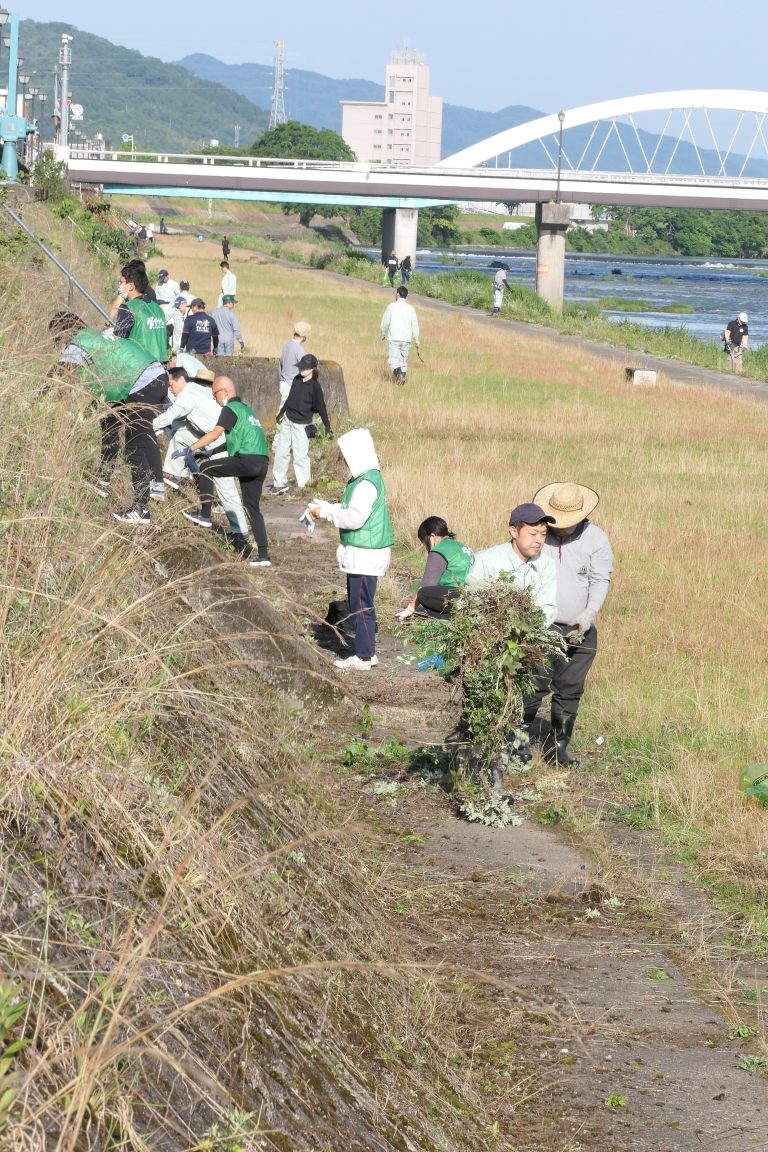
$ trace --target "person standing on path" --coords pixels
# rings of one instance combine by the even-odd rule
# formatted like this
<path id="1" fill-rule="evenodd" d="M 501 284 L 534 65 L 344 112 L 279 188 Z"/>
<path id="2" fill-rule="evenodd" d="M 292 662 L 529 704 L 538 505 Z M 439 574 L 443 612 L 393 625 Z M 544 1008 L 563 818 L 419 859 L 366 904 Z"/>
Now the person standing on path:
<path id="1" fill-rule="evenodd" d="M 311 464 L 309 454 L 309 439 L 316 435 L 313 420 L 315 412 L 321 417 L 326 436 L 331 437 L 332 433 L 322 388 L 319 381 L 318 362 L 313 354 L 305 354 L 299 362 L 297 374 L 291 386 L 290 391 L 277 417 L 278 430 L 275 442 L 272 495 L 284 495 L 288 490 L 288 469 L 292 455 L 297 489 L 302 489 L 311 481 Z"/>
<path id="2" fill-rule="evenodd" d="M 723 336 L 725 348 L 729 356 L 729 368 L 739 375 L 743 372 L 742 352 L 749 347 L 748 316 L 747 312 L 742 312 L 726 326 Z"/>
<path id="3" fill-rule="evenodd" d="M 412 273 L 412 263 L 410 255 L 406 255 L 401 262 L 400 267 L 401 283 L 407 286 L 410 280 Z"/>
<path id="4" fill-rule="evenodd" d="M 266 526 L 260 508 L 261 493 L 268 468 L 268 447 L 263 429 L 253 410 L 238 397 L 235 383 L 227 376 L 218 376 L 212 384 L 213 398 L 221 406 L 213 429 L 191 444 L 188 451 L 193 455 L 201 452 L 205 458 L 200 462 L 195 481 L 201 500 L 201 509 L 185 511 L 183 515 L 193 523 L 206 528 L 212 526 L 211 513 L 214 492 L 213 479 L 220 477 L 235 477 L 239 480 L 244 507 L 258 548 L 258 553 L 249 557 L 249 565 L 256 567 L 271 567 Z M 210 450 L 222 433 L 225 438 L 224 454 L 221 448 Z"/>
<path id="5" fill-rule="evenodd" d="M 227 235 L 224 235 L 221 242 L 222 252 L 223 261 L 227 262 L 231 251 L 229 240 Z"/>
<path id="6" fill-rule="evenodd" d="M 504 291 L 508 289 L 507 276 L 507 270 L 503 267 L 498 269 L 494 277 L 493 286 L 493 308 L 492 315 L 497 316 L 500 312 Z"/>
<path id="7" fill-rule="evenodd" d="M 241 352 L 244 348 L 244 342 L 242 337 L 238 319 L 234 310 L 235 296 L 225 295 L 221 306 L 214 309 L 211 315 L 219 333 L 219 340 L 216 350 L 216 356 L 233 356 L 235 339 L 239 343 Z"/>
<path id="8" fill-rule="evenodd" d="M 587 676 L 597 653 L 597 632 L 595 621 L 608 593 L 613 567 L 613 555 L 608 535 L 588 518 L 600 500 L 596 492 L 580 483 L 550 483 L 536 492 L 534 502 L 542 507 L 550 520 L 542 553 L 554 562 L 557 581 L 557 610 L 554 626 L 568 644 L 565 653 L 554 657 L 537 679 L 536 689 L 524 702 L 523 724 L 530 726 L 536 722 L 538 710 L 544 696 L 551 691 L 551 730 L 544 722 L 538 734 L 545 758 L 553 762 L 577 765 L 568 750 Z"/>
<path id="9" fill-rule="evenodd" d="M 352 476 L 345 488 L 341 503 L 333 504 L 323 501 L 312 501 L 308 508 L 314 519 L 325 519 L 339 529 L 340 541 L 336 556 L 340 570 L 346 574 L 348 599 L 355 630 L 355 655 L 335 661 L 335 666 L 343 670 L 369 670 L 379 664 L 376 654 L 376 617 L 374 603 L 378 579 L 388 571 L 394 538 L 381 471 L 373 440 L 368 429 L 358 428 L 343 434 L 337 442 Z"/>
<path id="10" fill-rule="evenodd" d="M 304 354 L 304 346 L 311 333 L 311 326 L 307 321 L 300 320 L 294 323 L 292 338 L 284 344 L 280 355 L 279 370 L 279 390 L 281 406 L 288 396 L 292 383 L 299 371 L 298 365 Z"/>
<path id="11" fill-rule="evenodd" d="M 405 385 L 411 342 L 419 349 L 420 335 L 417 315 L 413 306 L 407 303 L 408 288 L 401 286 L 396 289 L 395 299 L 387 308 L 383 315 L 380 328 L 381 340 L 388 339 L 388 364 L 396 384 Z"/>
<path id="12" fill-rule="evenodd" d="M 237 279 L 235 274 L 231 270 L 228 262 L 225 259 L 220 265 L 222 272 L 221 289 L 217 304 L 217 307 L 222 306 L 224 295 L 230 295 L 235 299 L 237 292 Z"/>

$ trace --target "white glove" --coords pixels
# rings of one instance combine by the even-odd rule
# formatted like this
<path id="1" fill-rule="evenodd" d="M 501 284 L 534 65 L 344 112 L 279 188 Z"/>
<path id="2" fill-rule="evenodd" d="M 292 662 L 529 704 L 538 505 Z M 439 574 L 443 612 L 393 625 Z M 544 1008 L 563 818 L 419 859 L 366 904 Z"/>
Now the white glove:
<path id="1" fill-rule="evenodd" d="M 299 518 L 299 522 L 304 526 L 308 534 L 313 534 L 315 530 L 316 524 L 308 507 Z"/>
<path id="2" fill-rule="evenodd" d="M 402 622 L 404 621 L 414 614 L 414 609 L 411 604 L 409 604 L 401 610 L 395 613 L 397 619 Z"/>
<path id="3" fill-rule="evenodd" d="M 586 610 L 569 622 L 569 627 L 573 627 L 583 634 L 587 632 L 594 625 L 594 616 L 590 612 Z"/>

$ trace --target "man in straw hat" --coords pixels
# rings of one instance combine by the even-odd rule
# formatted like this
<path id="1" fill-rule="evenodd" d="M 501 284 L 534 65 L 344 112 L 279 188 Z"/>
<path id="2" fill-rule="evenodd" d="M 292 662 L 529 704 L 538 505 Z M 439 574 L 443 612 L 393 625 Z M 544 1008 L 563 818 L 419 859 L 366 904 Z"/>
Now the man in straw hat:
<path id="1" fill-rule="evenodd" d="M 555 658 L 538 679 L 536 692 L 524 701 L 524 723 L 533 726 L 544 694 L 551 691 L 551 730 L 544 720 L 537 730 L 532 726 L 532 738 L 541 740 L 545 757 L 554 763 L 578 764 L 568 751 L 586 678 L 597 651 L 596 617 L 606 598 L 612 573 L 613 557 L 611 546 L 606 533 L 588 519 L 600 500 L 598 494 L 586 486 L 572 482 L 547 484 L 537 491 L 533 499 L 553 521 L 548 525 L 543 554 L 553 559 L 557 572 L 557 610 L 554 627 L 566 638 L 567 652 Z"/>

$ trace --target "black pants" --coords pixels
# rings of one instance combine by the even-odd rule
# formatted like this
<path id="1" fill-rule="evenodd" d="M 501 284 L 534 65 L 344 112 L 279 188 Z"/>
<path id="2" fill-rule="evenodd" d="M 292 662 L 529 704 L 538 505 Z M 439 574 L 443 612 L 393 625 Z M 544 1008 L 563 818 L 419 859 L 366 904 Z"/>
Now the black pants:
<path id="1" fill-rule="evenodd" d="M 258 555 L 263 559 L 268 558 L 268 540 L 264 518 L 260 510 L 260 501 L 264 482 L 268 468 L 268 456 L 237 454 L 231 457 L 225 456 L 212 457 L 200 464 L 200 472 L 195 478 L 204 514 L 209 516 L 214 493 L 212 477 L 238 477 L 244 506 L 258 549 Z"/>
<path id="2" fill-rule="evenodd" d="M 524 715 L 533 718 L 546 692 L 552 691 L 552 715 L 576 716 L 584 689 L 587 676 L 597 653 L 597 631 L 594 625 L 585 633 L 580 645 L 569 644 L 565 655 L 556 657 L 547 667 L 542 669 L 537 678 L 535 691 L 524 702 Z M 564 636 L 570 631 L 569 625 L 555 624 L 554 628 Z"/>
<path id="3" fill-rule="evenodd" d="M 149 500 L 149 488 L 151 479 L 161 483 L 163 478 L 161 454 L 152 423 L 162 404 L 167 400 L 168 386 L 168 375 L 164 373 L 139 391 L 131 394 L 121 403 L 112 405 L 112 412 L 101 421 L 101 434 L 102 438 L 100 472 L 106 476 L 114 465 L 119 449 L 121 427 L 125 430 L 125 455 L 131 470 L 135 502 L 140 507 L 145 508 Z"/>
<path id="4" fill-rule="evenodd" d="M 439 618 L 446 618 L 450 615 L 451 601 L 460 595 L 462 590 L 457 587 L 436 585 L 438 586 L 424 586 L 418 589 L 416 596 L 417 607 L 422 607 L 429 615 Z"/>

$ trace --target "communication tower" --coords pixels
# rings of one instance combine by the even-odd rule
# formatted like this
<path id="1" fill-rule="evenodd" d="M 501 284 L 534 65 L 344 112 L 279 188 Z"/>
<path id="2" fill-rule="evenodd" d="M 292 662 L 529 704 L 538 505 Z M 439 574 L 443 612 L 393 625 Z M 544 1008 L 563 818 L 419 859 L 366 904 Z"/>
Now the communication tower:
<path id="1" fill-rule="evenodd" d="M 284 64 L 284 41 L 279 40 L 274 42 L 275 51 L 274 62 L 274 74 L 269 129 L 273 129 L 287 120 L 284 102 L 285 81 Z"/>

